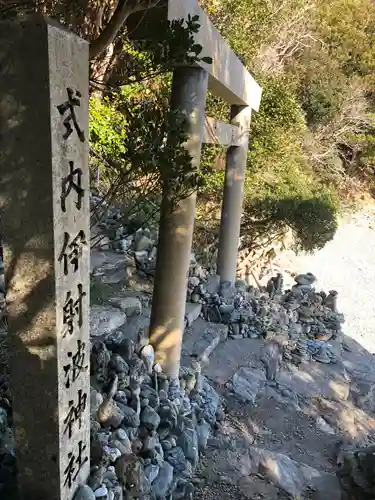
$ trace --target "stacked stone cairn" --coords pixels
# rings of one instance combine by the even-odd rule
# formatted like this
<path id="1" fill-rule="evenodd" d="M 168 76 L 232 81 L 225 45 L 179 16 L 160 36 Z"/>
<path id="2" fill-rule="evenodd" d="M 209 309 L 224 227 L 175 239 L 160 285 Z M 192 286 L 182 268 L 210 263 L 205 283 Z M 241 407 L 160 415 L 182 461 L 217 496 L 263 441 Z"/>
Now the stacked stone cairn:
<path id="1" fill-rule="evenodd" d="M 205 449 L 210 432 L 223 414 L 219 407 L 219 396 L 202 376 L 198 365 L 191 369 L 181 370 L 180 381 L 170 380 L 163 374 L 160 365 L 154 363 L 154 352 L 146 337 L 141 330 L 137 343 L 123 338 L 118 344 L 110 340 L 95 342 L 92 347 L 91 362 L 91 433 L 92 437 L 91 448 L 92 471 L 87 486 L 77 492 L 77 500 L 85 500 L 88 491 L 101 500 L 140 499 L 192 499 L 194 490 L 191 479 L 198 462 L 200 452 Z"/>
<path id="2" fill-rule="evenodd" d="M 243 281 L 238 281 L 234 290 L 230 290 L 230 284 L 220 283 L 219 276 L 209 275 L 202 279 L 198 274 L 189 278 L 188 300 L 202 305 L 201 314 L 207 321 L 228 324 L 229 337 L 236 339 L 241 338 L 267 338 L 285 336 L 284 357 L 297 364 L 313 360 L 323 363 L 335 363 L 336 357 L 328 341 L 339 339 L 344 318 L 337 310 L 337 291 L 330 291 L 328 295 L 323 292 L 316 292 L 313 285 L 317 279 L 310 273 L 295 276 L 295 285 L 289 290 L 283 290 L 283 276 L 279 274 L 269 280 L 267 286 L 259 289 L 248 285 Z"/>
<path id="3" fill-rule="evenodd" d="M 108 208 L 105 202 L 101 201 L 100 197 L 93 195 L 91 197 L 91 206 L 93 211 L 95 209 L 101 221 L 97 225 L 98 238 L 97 239 L 97 248 L 104 250 L 113 250 L 124 255 L 128 260 L 130 278 L 132 269 L 145 277 L 153 276 L 155 271 L 157 248 L 158 232 L 158 228 L 139 227 L 135 220 L 128 220 L 125 224 L 123 214 L 119 208 Z"/>

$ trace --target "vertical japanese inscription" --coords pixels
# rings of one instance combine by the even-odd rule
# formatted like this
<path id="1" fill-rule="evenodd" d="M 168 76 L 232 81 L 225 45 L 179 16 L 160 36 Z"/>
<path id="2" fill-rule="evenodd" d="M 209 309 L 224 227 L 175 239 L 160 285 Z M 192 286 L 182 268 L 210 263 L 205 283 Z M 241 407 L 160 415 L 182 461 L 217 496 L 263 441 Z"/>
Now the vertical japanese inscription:
<path id="1" fill-rule="evenodd" d="M 80 389 L 79 388 L 77 395 L 77 401 L 71 400 L 69 402 L 69 410 L 64 422 L 66 426 L 64 432 L 68 434 L 69 439 L 72 437 L 73 429 L 77 422 L 80 429 L 82 425 L 82 417 L 86 409 L 87 401 L 87 394 Z"/>
<path id="2" fill-rule="evenodd" d="M 69 174 L 62 179 L 61 205 L 63 212 L 66 212 L 66 200 L 72 190 L 76 193 L 77 197 L 76 206 L 78 210 L 81 210 L 82 205 L 82 201 L 84 194 L 84 190 L 82 187 L 82 176 L 83 174 L 81 168 L 74 168 L 74 161 L 69 161 Z"/>
<path id="3" fill-rule="evenodd" d="M 68 453 L 68 459 L 69 457 L 68 465 L 64 471 L 65 479 L 64 486 L 68 486 L 68 488 L 71 488 L 79 473 L 82 467 L 88 460 L 88 455 L 84 456 L 87 446 L 82 442 L 84 441 L 79 441 L 77 445 L 74 446 L 72 451 Z"/>
<path id="4" fill-rule="evenodd" d="M 85 361 L 86 355 L 86 344 L 78 339 L 77 342 L 77 351 L 67 351 L 67 364 L 63 368 L 64 372 L 65 386 L 68 390 L 71 386 L 78 378 L 82 372 L 87 372 L 88 366 Z"/>
<path id="5" fill-rule="evenodd" d="M 83 286 L 81 283 L 77 285 L 77 293 L 75 297 L 71 291 L 67 291 L 65 303 L 63 307 L 63 323 L 66 328 L 63 334 L 63 338 L 74 333 L 75 325 L 75 318 L 77 317 L 76 323 L 79 329 L 82 327 L 83 323 L 83 299 L 86 295 L 86 292 L 83 292 Z"/>
<path id="6" fill-rule="evenodd" d="M 81 100 L 82 95 L 77 89 L 75 92 L 70 88 L 66 88 L 68 100 L 63 103 L 57 106 L 60 115 L 64 117 L 63 123 L 66 129 L 65 133 L 63 135 L 63 139 L 67 140 L 73 132 L 72 122 L 78 136 L 81 142 L 85 142 L 85 136 L 84 132 L 79 125 L 77 119 L 75 108 L 76 107 L 81 105 Z"/>
<path id="7" fill-rule="evenodd" d="M 84 231 L 80 230 L 78 234 L 72 240 L 70 235 L 66 231 L 64 234 L 64 242 L 62 250 L 59 257 L 59 262 L 63 261 L 64 273 L 67 276 L 69 272 L 69 265 L 71 265 L 74 272 L 78 271 L 79 267 L 79 261 L 82 255 L 83 246 L 87 245 L 86 237 Z"/>
<path id="8" fill-rule="evenodd" d="M 61 379 L 65 393 L 64 398 L 63 419 L 61 430 L 63 437 L 67 440 L 66 451 L 67 455 L 63 461 L 63 487 L 74 493 L 75 482 L 83 466 L 89 461 L 87 437 L 82 438 L 81 432 L 85 427 L 85 417 L 88 411 L 88 398 L 87 385 L 81 376 L 89 377 L 87 355 L 88 344 L 83 338 L 84 317 L 83 310 L 89 305 L 85 302 L 87 295 L 85 288 L 86 282 L 82 282 L 82 260 L 84 252 L 88 250 L 87 228 L 79 226 L 88 214 L 82 213 L 83 203 L 86 195 L 85 190 L 85 173 L 75 158 L 67 158 L 66 169 L 61 178 L 60 208 L 69 227 L 63 227 L 63 237 L 59 254 L 57 260 L 61 267 L 63 288 L 60 290 L 63 295 L 61 306 L 62 330 L 60 335 L 61 343 L 61 354 L 63 358 Z M 62 138 L 68 145 L 76 133 L 80 143 L 85 143 L 85 133 L 79 123 L 76 108 L 81 106 L 82 93 L 70 87 L 66 89 L 67 100 L 57 106 L 58 113 L 62 117 L 64 130 Z"/>

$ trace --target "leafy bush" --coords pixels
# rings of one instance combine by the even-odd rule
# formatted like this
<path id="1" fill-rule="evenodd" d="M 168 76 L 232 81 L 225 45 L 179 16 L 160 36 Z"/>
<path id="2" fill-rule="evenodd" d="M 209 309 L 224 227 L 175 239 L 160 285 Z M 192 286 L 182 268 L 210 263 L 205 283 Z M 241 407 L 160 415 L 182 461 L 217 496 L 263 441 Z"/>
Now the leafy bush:
<path id="1" fill-rule="evenodd" d="M 337 202 L 328 195 L 317 195 L 314 197 L 305 199 L 300 197 L 295 197 L 278 199 L 273 197 L 252 201 L 245 206 L 245 218 L 243 226 L 243 233 L 249 237 L 256 230 L 255 238 L 259 233 L 271 236 L 281 233 L 287 229 L 292 230 L 295 250 L 311 252 L 322 247 L 333 238 L 338 226 L 337 221 Z"/>
<path id="2" fill-rule="evenodd" d="M 302 103 L 302 107 L 306 114 L 306 118 L 309 125 L 312 126 L 319 124 L 327 125 L 338 113 L 341 107 L 343 99 L 341 94 L 338 89 L 333 87 L 331 83 L 313 81 L 308 83 L 304 89 L 301 97 Z"/>
<path id="3" fill-rule="evenodd" d="M 90 108 L 89 131 L 91 148 L 98 158 L 115 162 L 121 161 L 126 151 L 124 142 L 126 138 L 127 130 L 127 123 L 124 115 L 118 112 L 115 104 L 111 104 L 109 98 L 101 99 L 96 96 L 90 97 Z"/>

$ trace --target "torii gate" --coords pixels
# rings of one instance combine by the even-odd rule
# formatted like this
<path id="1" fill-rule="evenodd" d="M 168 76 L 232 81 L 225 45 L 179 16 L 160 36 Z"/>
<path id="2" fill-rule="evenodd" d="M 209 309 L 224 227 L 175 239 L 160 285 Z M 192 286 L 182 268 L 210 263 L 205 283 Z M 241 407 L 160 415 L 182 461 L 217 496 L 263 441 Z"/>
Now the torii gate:
<path id="1" fill-rule="evenodd" d="M 190 154 L 194 166 L 199 166 L 202 142 L 228 146 L 218 253 L 218 273 L 222 282 L 235 283 L 237 257 L 241 218 L 251 116 L 252 110 L 259 111 L 262 90 L 215 28 L 196 0 L 168 0 L 163 7 L 154 10 L 167 16 L 168 20 L 187 19 L 188 15 L 199 16 L 200 29 L 194 40 L 203 47 L 203 54 L 212 58 L 212 64 L 200 62 L 194 67 L 179 68 L 174 71 L 171 98 L 171 107 L 181 110 L 186 115 L 189 136 L 186 147 Z M 162 365 L 166 375 L 178 379 L 181 348 L 183 334 L 188 273 L 191 254 L 196 202 L 196 192 L 188 197 L 178 202 L 177 209 L 172 212 L 167 202 L 163 202 L 162 207 L 150 329 L 150 340 L 155 349 L 155 359 Z M 231 107 L 231 123 L 225 123 L 206 117 L 205 112 L 207 89 L 227 102 Z M 153 9 L 146 15 L 153 16 Z"/>

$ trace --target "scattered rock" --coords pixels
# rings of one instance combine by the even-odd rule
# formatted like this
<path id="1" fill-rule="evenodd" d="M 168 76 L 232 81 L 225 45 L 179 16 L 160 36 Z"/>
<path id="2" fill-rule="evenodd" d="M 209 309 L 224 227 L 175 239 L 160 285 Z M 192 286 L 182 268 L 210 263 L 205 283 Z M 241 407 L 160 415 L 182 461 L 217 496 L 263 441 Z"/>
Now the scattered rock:
<path id="1" fill-rule="evenodd" d="M 103 395 L 99 392 L 93 388 L 91 388 L 90 395 L 90 409 L 91 417 L 94 418 L 96 416 L 100 406 L 101 406 L 104 400 Z"/>
<path id="2" fill-rule="evenodd" d="M 115 465 L 115 469 L 117 477 L 121 484 L 122 484 L 129 495 L 135 499 L 147 494 L 150 490 L 150 485 L 144 471 L 143 461 L 141 458 L 134 455 L 122 455 L 117 461 Z"/>
<path id="3" fill-rule="evenodd" d="M 206 448 L 207 447 L 207 443 L 211 429 L 211 427 L 204 419 L 202 422 L 197 425 L 196 429 L 198 441 L 198 446 L 199 452 L 203 452 Z"/>
<path id="4" fill-rule="evenodd" d="M 118 374 L 122 373 L 126 375 L 129 373 L 129 367 L 125 360 L 118 354 L 112 354 L 108 367 Z"/>
<path id="5" fill-rule="evenodd" d="M 92 305 L 90 312 L 90 334 L 95 337 L 102 336 L 106 336 L 115 330 L 123 325 L 126 321 L 126 317 L 124 313 L 118 309 L 108 305 L 104 306 L 96 305 Z"/>
<path id="6" fill-rule="evenodd" d="M 274 453 L 267 450 L 257 449 L 253 447 L 249 449 L 253 464 L 257 463 L 259 472 L 273 483 L 294 497 L 301 498 L 308 489 L 315 490 L 315 498 L 322 500 L 324 499 L 341 500 L 341 492 L 339 484 L 336 477 L 331 474 L 319 471 L 303 464 L 299 463 L 280 453 Z"/>
<path id="7" fill-rule="evenodd" d="M 154 464 L 151 464 L 145 467 L 145 474 L 147 479 L 151 485 L 155 480 L 157 477 L 159 473 L 160 468 L 159 466 Z"/>
<path id="8" fill-rule="evenodd" d="M 188 327 L 191 326 L 194 321 L 200 316 L 202 308 L 202 305 L 197 303 L 191 303 L 187 302 L 185 308 L 185 318 Z"/>
<path id="9" fill-rule="evenodd" d="M 212 276 L 208 276 L 206 286 L 207 293 L 211 294 L 212 295 L 218 294 L 220 290 L 220 276 L 218 275 L 210 275 Z"/>
<path id="10" fill-rule="evenodd" d="M 261 358 L 266 370 L 266 374 L 267 380 L 275 380 L 277 372 L 279 371 L 280 362 L 282 357 L 280 351 L 280 347 L 276 342 L 271 342 L 266 344 L 266 346 L 262 349 Z"/>
<path id="11" fill-rule="evenodd" d="M 182 449 L 186 457 L 191 463 L 194 469 L 198 462 L 199 457 L 198 442 L 197 432 L 192 428 L 186 428 L 182 433 L 180 437 L 178 438 L 177 443 Z"/>
<path id="12" fill-rule="evenodd" d="M 316 420 L 316 424 L 317 428 L 318 429 L 325 433 L 330 435 L 334 435 L 336 434 L 334 430 L 329 424 L 327 421 L 322 418 L 323 417 L 318 416 Z"/>
<path id="13" fill-rule="evenodd" d="M 180 474 L 184 472 L 187 468 L 187 460 L 184 453 L 183 449 L 179 446 L 175 446 L 177 447 L 172 448 L 168 451 L 167 452 L 165 456 L 166 460 L 173 466 L 175 472 L 179 473 Z"/>
<path id="14" fill-rule="evenodd" d="M 102 500 L 103 500 L 107 499 L 108 491 L 107 487 L 104 485 L 94 491 L 95 497 L 96 498 Z"/>
<path id="15" fill-rule="evenodd" d="M 347 498 L 357 500 L 370 500 L 374 499 L 375 485 L 374 469 L 375 465 L 375 446 L 371 446 L 360 448 L 353 447 L 340 454 L 338 463 L 339 467 L 338 476 L 342 487 L 345 492 Z"/>
<path id="16" fill-rule="evenodd" d="M 140 419 L 139 416 L 135 410 L 128 406 L 124 406 L 122 409 L 123 413 L 123 421 L 124 425 L 129 426 L 127 427 L 135 428 L 139 427 L 140 423 Z"/>
<path id="17" fill-rule="evenodd" d="M 164 462 L 164 463 L 160 469 L 157 477 L 154 481 L 152 487 L 154 493 L 157 498 L 164 498 L 167 494 L 172 484 L 173 478 L 173 468 L 168 462 Z"/>
<path id="18" fill-rule="evenodd" d="M 231 387 L 233 391 L 241 400 L 246 402 L 250 402 L 254 404 L 258 394 L 264 386 L 266 381 L 266 377 L 264 373 L 261 369 L 254 369 L 243 367 L 234 374 L 231 384 Z"/>
<path id="19" fill-rule="evenodd" d="M 153 430 L 157 429 L 160 423 L 160 417 L 156 412 L 154 409 L 149 406 L 147 406 L 142 410 L 140 420 L 143 425 L 147 428 L 151 430 Z"/>
<path id="20" fill-rule="evenodd" d="M 143 235 L 138 238 L 138 240 L 136 237 L 136 245 L 135 247 L 137 252 L 143 251 L 147 251 L 151 250 L 154 245 L 154 242 L 148 237 L 144 235 Z"/>
<path id="21" fill-rule="evenodd" d="M 104 427 L 112 427 L 116 428 L 120 426 L 124 419 L 124 414 L 119 408 L 117 404 L 111 399 L 106 399 L 100 406 L 97 413 L 97 421 Z"/>
<path id="22" fill-rule="evenodd" d="M 77 490 L 73 498 L 73 500 L 95 500 L 96 496 L 93 491 L 90 487 L 86 485 L 81 485 Z"/>
<path id="23" fill-rule="evenodd" d="M 140 355 L 145 364 L 147 373 L 151 374 L 155 359 L 155 356 L 153 347 L 150 344 L 143 347 L 140 352 Z"/>
<path id="24" fill-rule="evenodd" d="M 203 384 L 203 389 L 205 397 L 204 396 L 205 403 L 202 409 L 204 418 L 208 422 L 212 425 L 216 422 L 216 414 L 218 409 L 219 399 L 219 395 L 211 385 L 205 380 Z"/>
<path id="25" fill-rule="evenodd" d="M 109 302 L 115 306 L 120 308 L 124 312 L 126 317 L 130 318 L 134 316 L 140 316 L 142 313 L 142 304 L 140 300 L 136 297 L 116 297 L 109 299 Z"/>

